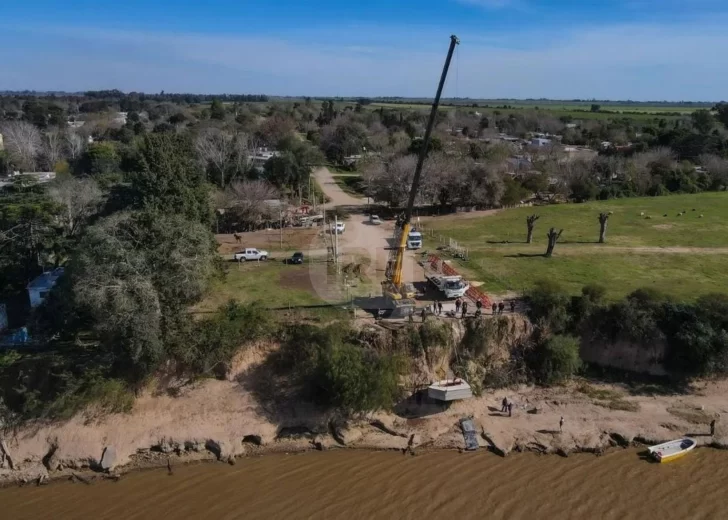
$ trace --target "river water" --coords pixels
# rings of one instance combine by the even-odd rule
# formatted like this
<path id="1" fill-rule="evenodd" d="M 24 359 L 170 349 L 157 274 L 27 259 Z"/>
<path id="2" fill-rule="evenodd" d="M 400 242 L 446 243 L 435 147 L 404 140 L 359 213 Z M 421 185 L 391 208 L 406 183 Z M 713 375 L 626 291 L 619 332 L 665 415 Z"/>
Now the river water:
<path id="1" fill-rule="evenodd" d="M 504 459 L 486 452 L 469 453 L 441 452 L 422 453 L 414 457 L 393 452 L 338 451 L 239 459 L 237 465 L 201 464 L 176 467 L 171 477 L 165 469 L 128 474 L 119 482 L 104 481 L 89 486 L 64 482 L 42 487 L 0 489 L 0 518 L 15 519 L 113 518 L 194 519 L 208 518 L 283 519 L 307 518 L 382 519 L 496 519 L 500 518 L 549 519 L 671 519 L 728 518 L 728 452 L 700 448 L 681 460 L 661 465 L 642 460 L 636 450 L 629 449 L 602 456 L 576 455 L 566 458 L 516 453 Z"/>

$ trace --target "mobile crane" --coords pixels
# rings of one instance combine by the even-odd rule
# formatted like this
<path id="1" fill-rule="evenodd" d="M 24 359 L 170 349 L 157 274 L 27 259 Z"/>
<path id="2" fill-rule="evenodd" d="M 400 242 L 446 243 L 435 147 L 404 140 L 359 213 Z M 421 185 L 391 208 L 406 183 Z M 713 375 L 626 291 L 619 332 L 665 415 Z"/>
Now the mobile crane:
<path id="1" fill-rule="evenodd" d="M 429 118 L 424 137 L 422 142 L 405 212 L 398 218 L 395 228 L 394 244 L 396 244 L 396 248 L 392 250 L 386 269 L 386 279 L 382 283 L 382 293 L 393 307 L 392 317 L 401 317 L 414 308 L 414 297 L 416 292 L 413 285 L 403 281 L 403 268 L 407 239 L 411 229 L 411 220 L 415 201 L 420 182 L 422 168 L 427 155 L 432 131 L 436 118 L 442 92 L 455 48 L 459 43 L 457 36 L 451 35 L 449 48 Z"/>

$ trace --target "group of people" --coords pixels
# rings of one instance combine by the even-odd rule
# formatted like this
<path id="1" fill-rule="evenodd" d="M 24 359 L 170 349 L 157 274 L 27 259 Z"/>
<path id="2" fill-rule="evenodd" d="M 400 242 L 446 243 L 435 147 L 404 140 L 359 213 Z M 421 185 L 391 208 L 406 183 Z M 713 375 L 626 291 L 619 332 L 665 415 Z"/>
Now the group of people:
<path id="1" fill-rule="evenodd" d="M 466 317 L 468 312 L 469 304 L 467 300 L 462 298 L 457 298 L 455 301 L 455 316 Z M 497 303 L 493 302 L 491 307 L 493 315 L 503 314 L 506 306 L 504 302 Z M 431 309 L 433 314 L 439 316 L 443 314 L 443 304 L 441 301 L 435 300 L 432 305 Z M 476 309 L 474 314 L 477 318 L 482 315 L 483 302 L 480 300 L 476 300 L 475 305 Z M 423 322 L 426 321 L 427 312 L 425 308 L 421 308 L 420 315 Z M 512 313 L 515 312 L 515 301 L 510 301 L 510 309 Z M 410 322 L 412 319 L 412 314 L 410 314 Z"/>

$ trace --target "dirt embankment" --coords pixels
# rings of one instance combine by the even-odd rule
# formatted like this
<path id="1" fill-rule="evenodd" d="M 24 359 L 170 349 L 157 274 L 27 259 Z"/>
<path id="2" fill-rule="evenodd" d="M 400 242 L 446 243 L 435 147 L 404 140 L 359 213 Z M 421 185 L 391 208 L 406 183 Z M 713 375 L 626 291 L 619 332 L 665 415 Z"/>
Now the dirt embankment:
<path id="1" fill-rule="evenodd" d="M 139 398 L 130 414 L 114 414 L 96 420 L 80 415 L 64 423 L 32 424 L 14 432 L 5 432 L 0 450 L 3 455 L 0 481 L 17 482 L 77 475 L 112 475 L 137 467 L 173 465 L 186 460 L 213 459 L 233 463 L 237 457 L 268 452 L 351 447 L 373 449 L 461 449 L 465 445 L 457 422 L 464 417 L 472 417 L 480 430 L 480 445 L 506 456 L 511 450 L 566 454 L 581 451 L 600 453 L 612 446 L 628 445 L 634 442 L 655 443 L 687 435 L 695 436 L 700 443 L 728 448 L 728 381 L 697 384 L 680 393 L 666 393 L 662 388 L 610 385 L 581 382 L 554 388 L 523 386 L 485 392 L 483 396 L 446 406 L 415 395 L 397 404 L 391 413 L 377 413 L 346 422 L 336 421 L 330 414 L 310 405 L 290 399 L 284 407 L 270 408 L 249 386 L 255 370 L 268 356 L 271 346 L 246 350 L 235 362 L 228 380 L 207 380 L 182 389 L 177 396 L 148 394 Z M 512 417 L 500 411 L 503 397 L 514 403 Z M 718 419 L 715 435 L 711 436 L 709 424 L 714 418 Z"/>

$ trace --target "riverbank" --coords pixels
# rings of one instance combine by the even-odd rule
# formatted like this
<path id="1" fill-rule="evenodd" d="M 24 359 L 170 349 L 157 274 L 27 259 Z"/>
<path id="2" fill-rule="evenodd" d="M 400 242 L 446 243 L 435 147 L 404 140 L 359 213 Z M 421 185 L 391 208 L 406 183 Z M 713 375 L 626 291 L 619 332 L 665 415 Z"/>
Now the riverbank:
<path id="1" fill-rule="evenodd" d="M 347 448 L 382 450 L 462 449 L 464 445 L 458 422 L 462 417 L 472 417 L 480 433 L 480 445 L 501 455 L 529 451 L 566 456 L 576 452 L 603 453 L 611 447 L 658 443 L 686 435 L 694 436 L 701 445 L 728 448 L 728 426 L 719 417 L 728 413 L 728 381 L 697 383 L 681 394 L 656 387 L 611 385 L 580 381 L 553 388 L 527 387 L 491 391 L 480 397 L 446 406 L 412 398 L 398 404 L 392 413 L 378 413 L 344 423 L 324 410 L 296 401 L 273 408 L 258 402 L 247 381 L 250 369 L 267 354 L 253 349 L 237 366 L 229 380 L 206 380 L 178 390 L 174 396 L 150 392 L 137 398 L 131 413 L 96 417 L 90 412 L 62 423 L 34 423 L 3 437 L 8 456 L 0 470 L 0 481 L 5 483 L 37 481 L 52 478 L 67 478 L 82 471 L 115 475 L 142 467 L 164 466 L 193 460 L 215 460 L 234 463 L 237 458 L 268 453 Z M 499 411 L 504 397 L 514 404 L 512 416 Z M 710 436 L 710 421 L 717 417 L 716 435 Z"/>

